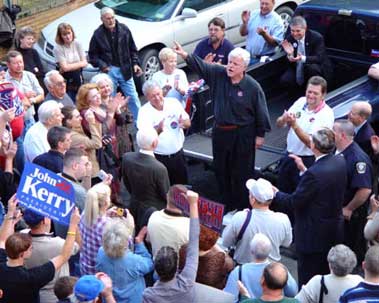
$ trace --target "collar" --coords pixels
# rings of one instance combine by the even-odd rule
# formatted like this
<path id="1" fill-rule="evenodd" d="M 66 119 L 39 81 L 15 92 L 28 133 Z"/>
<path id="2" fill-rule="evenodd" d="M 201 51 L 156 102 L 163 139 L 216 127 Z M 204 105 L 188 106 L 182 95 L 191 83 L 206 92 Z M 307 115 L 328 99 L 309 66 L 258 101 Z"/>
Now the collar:
<path id="1" fill-rule="evenodd" d="M 8 80 L 14 80 L 18 82 L 22 81 L 22 80 L 24 73 L 23 71 L 21 78 L 19 79 L 14 78 L 9 72 L 9 70 L 7 70 L 6 73 L 6 77 L 10 79 Z"/>
<path id="2" fill-rule="evenodd" d="M 143 154 L 151 156 L 155 158 L 154 152 L 149 150 L 140 149 L 140 151 L 139 152 Z"/>
<path id="3" fill-rule="evenodd" d="M 29 235 L 32 237 L 36 238 L 45 237 L 53 237 L 53 233 L 36 234 L 31 233 L 31 231 L 29 231 Z"/>
<path id="4" fill-rule="evenodd" d="M 218 48 L 222 46 L 224 42 L 225 38 L 223 38 L 220 43 L 220 44 Z M 210 39 L 209 37 L 207 41 L 209 46 L 212 46 L 212 44 L 210 40 Z"/>
<path id="5" fill-rule="evenodd" d="M 273 11 L 270 11 L 268 14 L 264 15 L 261 14 L 261 11 L 259 14 L 261 18 L 265 18 L 266 19 L 271 17 L 273 13 Z"/>
<path id="6" fill-rule="evenodd" d="M 321 159 L 328 155 L 329 154 L 323 154 L 315 158 L 315 162 L 316 162 Z"/>
<path id="7" fill-rule="evenodd" d="M 308 106 L 307 101 L 305 98 L 305 103 L 303 107 L 304 112 L 305 110 L 310 112 L 313 113 L 317 113 L 321 111 L 325 106 L 326 104 L 324 100 L 322 100 L 322 101 L 315 109 L 311 111 L 312 110 L 308 110 Z"/>
<path id="8" fill-rule="evenodd" d="M 50 149 L 48 152 L 50 154 L 58 156 L 63 159 L 64 155 L 60 152 L 59 151 Z"/>
<path id="9" fill-rule="evenodd" d="M 76 183 L 79 183 L 79 181 L 73 177 L 63 172 L 62 171 L 61 176 Z"/>
<path id="10" fill-rule="evenodd" d="M 355 127 L 354 131 L 356 135 L 362 127 L 367 123 L 367 120 L 364 121 L 364 122 L 356 127 Z"/>
<path id="11" fill-rule="evenodd" d="M 166 209 L 163 210 L 164 213 L 170 216 L 177 217 L 183 217 L 185 216 L 181 213 L 178 213 L 170 210 L 166 208 Z"/>

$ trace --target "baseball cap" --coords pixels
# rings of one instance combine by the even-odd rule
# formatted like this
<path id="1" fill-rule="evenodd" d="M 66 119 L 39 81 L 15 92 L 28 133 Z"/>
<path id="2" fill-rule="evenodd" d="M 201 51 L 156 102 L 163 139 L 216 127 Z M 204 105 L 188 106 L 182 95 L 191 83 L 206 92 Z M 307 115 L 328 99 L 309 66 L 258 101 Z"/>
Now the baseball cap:
<path id="1" fill-rule="evenodd" d="M 23 218 L 25 222 L 29 227 L 33 227 L 39 224 L 45 217 L 42 215 L 30 209 L 25 209 L 23 213 Z"/>
<path id="2" fill-rule="evenodd" d="M 74 288 L 74 293 L 79 302 L 84 302 L 93 300 L 98 297 L 105 286 L 104 286 L 103 282 L 93 275 L 84 275 L 75 283 Z"/>
<path id="3" fill-rule="evenodd" d="M 251 179 L 250 179 L 246 182 L 246 186 L 250 193 L 254 198 L 260 202 L 264 203 L 269 201 L 273 199 L 274 195 L 274 190 L 273 192 L 272 184 L 268 181 L 262 178 L 257 179 L 259 180 Z"/>

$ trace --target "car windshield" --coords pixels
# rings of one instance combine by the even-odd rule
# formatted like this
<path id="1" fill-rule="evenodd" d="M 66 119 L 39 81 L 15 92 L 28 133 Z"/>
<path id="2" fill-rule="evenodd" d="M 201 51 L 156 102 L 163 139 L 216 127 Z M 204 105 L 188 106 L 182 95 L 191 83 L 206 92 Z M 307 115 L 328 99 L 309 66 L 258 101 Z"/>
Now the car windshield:
<path id="1" fill-rule="evenodd" d="M 112 8 L 115 12 L 117 16 L 118 15 L 134 19 L 142 20 L 146 21 L 155 22 L 165 20 L 170 18 L 178 4 L 179 0 L 102 0 L 96 3 L 96 5 L 99 9 L 105 6 Z"/>

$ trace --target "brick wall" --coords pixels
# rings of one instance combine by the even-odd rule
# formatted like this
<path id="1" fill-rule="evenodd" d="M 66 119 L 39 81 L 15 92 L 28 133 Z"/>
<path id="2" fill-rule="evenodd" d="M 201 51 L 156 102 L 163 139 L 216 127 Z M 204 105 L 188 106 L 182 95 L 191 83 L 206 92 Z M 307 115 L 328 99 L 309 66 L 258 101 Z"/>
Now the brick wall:
<path id="1" fill-rule="evenodd" d="M 23 26 L 30 26 L 34 29 L 37 34 L 39 34 L 42 28 L 43 28 L 54 20 L 77 8 L 89 3 L 94 2 L 94 0 L 73 0 L 68 3 L 64 5 L 47 10 L 33 15 L 21 18 L 16 20 L 16 27 L 19 28 Z M 3 58 L 8 50 L 0 47 L 0 58 Z"/>

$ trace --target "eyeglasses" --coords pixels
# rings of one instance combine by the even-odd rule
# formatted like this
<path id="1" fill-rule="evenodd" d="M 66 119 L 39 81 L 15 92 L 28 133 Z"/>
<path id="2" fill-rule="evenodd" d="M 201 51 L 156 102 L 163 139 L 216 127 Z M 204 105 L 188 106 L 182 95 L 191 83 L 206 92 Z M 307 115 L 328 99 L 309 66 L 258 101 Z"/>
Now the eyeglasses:
<path id="1" fill-rule="evenodd" d="M 66 86 L 67 82 L 66 80 L 62 80 L 64 81 L 55 82 L 55 85 L 59 87 L 61 87 Z"/>

